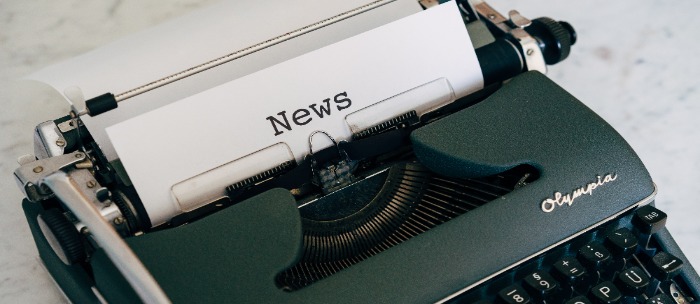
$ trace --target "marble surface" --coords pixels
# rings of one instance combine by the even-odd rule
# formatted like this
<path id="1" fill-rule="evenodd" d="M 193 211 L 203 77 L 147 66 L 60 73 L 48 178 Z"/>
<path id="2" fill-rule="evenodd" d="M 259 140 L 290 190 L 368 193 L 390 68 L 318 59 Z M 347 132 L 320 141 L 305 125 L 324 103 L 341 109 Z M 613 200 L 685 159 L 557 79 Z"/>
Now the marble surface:
<path id="1" fill-rule="evenodd" d="M 669 228 L 692 264 L 700 266 L 700 187 L 696 185 L 700 179 L 700 63 L 697 59 L 700 42 L 693 26 L 694 14 L 700 7 L 700 2 L 690 0 L 674 1 L 672 5 L 661 1 L 594 1 L 494 0 L 489 2 L 501 12 L 516 8 L 527 17 L 547 16 L 569 21 L 578 30 L 578 40 L 568 60 L 551 68 L 548 75 L 604 118 L 626 138 L 647 166 L 658 187 L 657 206 L 669 214 Z M 20 207 L 22 196 L 12 180 L 16 157 L 32 152 L 32 130 L 36 124 L 65 114 L 68 106 L 53 99 L 51 91 L 34 89 L 17 79 L 50 64 L 66 59 L 123 36 L 200 7 L 213 1 L 181 0 L 164 3 L 151 1 L 35 1 L 5 0 L 0 3 L 0 102 L 3 106 L 0 116 L 0 191 L 0 297 L 5 302 L 38 303 L 54 303 L 63 301 L 60 294 L 38 262 L 37 253 Z"/>

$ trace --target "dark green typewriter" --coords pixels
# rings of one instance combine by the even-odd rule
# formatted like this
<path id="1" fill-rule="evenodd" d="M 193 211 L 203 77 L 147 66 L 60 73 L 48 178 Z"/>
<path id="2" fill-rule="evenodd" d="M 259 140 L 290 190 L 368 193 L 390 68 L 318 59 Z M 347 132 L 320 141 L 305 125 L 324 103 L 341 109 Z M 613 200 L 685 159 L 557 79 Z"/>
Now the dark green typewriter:
<path id="1" fill-rule="evenodd" d="M 172 187 L 174 201 L 194 197 L 194 207 L 156 216 L 152 202 L 139 196 L 139 186 L 131 180 L 129 166 L 110 155 L 87 119 L 117 113 L 133 97 L 148 98 L 151 90 L 166 90 L 191 77 L 199 77 L 239 59 L 228 55 L 175 74 L 123 94 L 107 93 L 86 101 L 84 109 L 75 106 L 69 115 L 40 124 L 35 131 L 35 155 L 23 157 L 14 176 L 27 198 L 21 203 L 43 263 L 69 300 L 76 303 L 195 303 L 429 303 L 693 303 L 700 298 L 700 279 L 665 228 L 666 214 L 653 206 L 657 189 L 640 159 L 620 135 L 600 117 L 544 75 L 546 67 L 566 59 L 578 37 L 570 24 L 544 17 L 530 20 L 513 10 L 505 17 L 482 1 L 354 0 L 351 6 L 284 35 L 308 36 L 308 27 L 333 33 L 359 16 L 388 15 L 400 5 L 409 6 L 418 14 L 448 7 L 458 12 L 481 70 L 481 89 L 454 97 L 427 111 L 415 109 L 389 114 L 346 138 L 320 128 L 308 136 L 309 153 L 293 159 L 247 162 L 268 167 L 236 177 L 208 174 L 185 181 L 190 189 L 215 188 L 215 196 L 183 194 L 177 184 Z M 268 118 L 279 134 L 304 126 L 313 114 L 345 124 L 351 113 L 323 117 L 316 105 Z M 334 91 L 326 104 L 343 111 L 355 94 Z M 263 48 L 284 47 L 289 37 L 280 36 L 261 41 Z M 414 15 L 405 13 L 383 18 L 376 28 Z M 395 92 L 401 99 L 421 103 L 414 91 Z M 331 143 L 314 150 L 311 140 L 317 136 Z M 415 88 L 437 88 L 439 81 Z"/>

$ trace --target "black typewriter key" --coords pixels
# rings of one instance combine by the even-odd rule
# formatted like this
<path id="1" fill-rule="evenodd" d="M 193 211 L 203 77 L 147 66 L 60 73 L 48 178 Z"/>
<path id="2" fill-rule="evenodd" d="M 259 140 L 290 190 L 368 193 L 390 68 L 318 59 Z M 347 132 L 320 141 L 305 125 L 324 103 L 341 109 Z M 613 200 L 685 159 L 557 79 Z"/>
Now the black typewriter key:
<path id="1" fill-rule="evenodd" d="M 592 268 L 590 269 L 598 270 L 606 266 L 611 260 L 611 256 L 610 252 L 606 249 L 599 243 L 589 243 L 581 248 L 578 252 L 578 257 L 581 262 L 586 266 Z"/>
<path id="2" fill-rule="evenodd" d="M 572 257 L 564 257 L 554 263 L 554 267 L 552 267 L 552 275 L 558 280 L 570 286 L 572 286 L 576 289 L 585 293 L 594 282 L 590 282 L 589 276 L 586 275 L 586 271 L 578 260 Z"/>
<path id="3" fill-rule="evenodd" d="M 540 299 L 545 299 L 551 296 L 553 296 L 557 288 L 557 283 L 553 277 L 547 273 L 540 271 L 536 271 L 525 277 L 524 282 L 524 286 L 531 296 Z"/>
<path id="4" fill-rule="evenodd" d="M 590 294 L 591 298 L 597 303 L 617 303 L 621 299 L 622 295 L 615 285 L 609 281 L 605 281 L 600 284 L 595 286 L 591 289 Z"/>
<path id="5" fill-rule="evenodd" d="M 621 257 L 628 257 L 634 253 L 635 253 L 638 245 L 638 239 L 629 229 L 625 228 L 621 228 L 609 234 L 605 240 L 605 244 L 608 249 L 615 255 Z"/>
<path id="6" fill-rule="evenodd" d="M 573 298 L 565 302 L 565 304 L 592 304 L 592 303 L 589 299 L 584 296 L 580 296 Z"/>
<path id="7" fill-rule="evenodd" d="M 672 278 L 677 275 L 680 271 L 683 263 L 680 259 L 666 252 L 659 252 L 652 258 L 652 262 L 649 270 L 652 275 L 658 279 L 662 281 L 668 280 Z"/>
<path id="8" fill-rule="evenodd" d="M 620 272 L 617 278 L 617 285 L 621 290 L 627 294 L 638 295 L 642 293 L 650 283 L 650 278 L 645 274 L 643 270 L 636 266 L 624 270 Z"/>
<path id="9" fill-rule="evenodd" d="M 554 263 L 552 273 L 557 279 L 566 283 L 573 285 L 581 281 L 585 274 L 585 269 L 576 259 L 572 257 L 564 257 Z"/>
<path id="10" fill-rule="evenodd" d="M 658 294 L 648 299 L 645 303 L 646 304 L 674 304 L 676 303 L 672 298 L 665 294 Z"/>
<path id="11" fill-rule="evenodd" d="M 637 209 L 633 217 L 632 222 L 642 233 L 648 234 L 652 234 L 656 232 L 664 227 L 667 219 L 667 215 L 663 212 L 650 205 L 646 205 Z"/>
<path id="12" fill-rule="evenodd" d="M 521 304 L 526 303 L 530 303 L 531 299 L 524 289 L 518 285 L 514 284 L 502 290 L 498 294 L 498 298 L 500 303 L 505 303 L 512 304 L 519 303 Z"/>

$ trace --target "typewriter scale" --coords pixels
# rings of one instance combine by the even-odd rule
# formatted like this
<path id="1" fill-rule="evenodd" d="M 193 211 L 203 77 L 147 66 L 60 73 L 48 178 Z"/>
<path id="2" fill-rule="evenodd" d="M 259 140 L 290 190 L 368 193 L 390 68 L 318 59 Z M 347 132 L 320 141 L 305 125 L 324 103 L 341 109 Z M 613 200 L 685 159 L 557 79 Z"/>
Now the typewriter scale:
<path id="1" fill-rule="evenodd" d="M 699 278 L 664 226 L 665 214 L 651 206 L 657 189 L 637 155 L 609 125 L 572 96 L 536 70 L 565 59 L 577 37 L 569 24 L 542 18 L 532 22 L 515 13 L 501 20 L 488 6 L 476 2 L 462 6 L 487 87 L 427 114 L 410 111 L 354 134 L 352 139 L 312 153 L 297 162 L 287 162 L 226 186 L 226 197 L 173 216 L 166 224 L 154 225 L 135 193 L 103 156 L 80 121 L 81 109 L 55 122 L 67 142 L 65 152 L 47 161 L 26 159 L 15 174 L 28 198 L 22 205 L 44 263 L 68 298 L 75 302 L 103 301 L 112 302 L 152 301 L 195 302 L 464 302 L 547 303 L 613 301 L 652 303 L 681 303 L 698 299 Z M 81 191 L 114 209 L 102 214 L 109 222 L 89 220 L 91 209 L 80 207 Z M 535 37 L 542 59 L 532 60 L 524 35 Z M 129 247 L 109 242 L 102 225 L 119 233 Z M 124 267 L 119 250 L 133 251 L 139 262 Z M 65 175 L 88 186 L 71 192 Z M 98 116 L 103 104 L 97 101 L 85 111 Z M 504 117 L 503 108 L 518 114 L 517 119 Z M 54 175 L 41 172 L 62 163 Z M 322 131 L 314 136 L 333 137 Z M 523 64 L 513 69 L 511 62 Z"/>

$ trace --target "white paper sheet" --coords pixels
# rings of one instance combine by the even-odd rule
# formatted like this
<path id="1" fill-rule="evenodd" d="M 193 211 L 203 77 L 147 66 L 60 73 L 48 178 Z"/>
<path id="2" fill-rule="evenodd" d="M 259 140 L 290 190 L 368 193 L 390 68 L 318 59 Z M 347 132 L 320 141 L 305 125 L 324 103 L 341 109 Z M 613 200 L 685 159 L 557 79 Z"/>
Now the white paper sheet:
<path id="1" fill-rule="evenodd" d="M 107 132 L 155 226 L 182 212 L 171 196 L 170 188 L 177 183 L 276 143 L 286 143 L 296 158 L 300 159 L 309 152 L 308 136 L 315 130 L 323 130 L 339 140 L 348 140 L 351 136 L 350 128 L 343 118 L 348 114 L 408 90 L 441 78 L 446 78 L 458 98 L 483 87 L 483 80 L 475 53 L 457 7 L 451 2 L 410 16 L 189 97 L 108 128 Z M 278 113 L 286 113 L 292 131 L 278 125 L 277 133 L 269 116 L 284 120 Z M 322 105 L 330 105 L 330 111 L 321 118 L 312 110 Z M 298 125 L 294 123 L 293 112 L 305 108 L 297 114 Z M 322 148 L 314 138 L 314 149 Z"/>
<path id="2" fill-rule="evenodd" d="M 46 68 L 28 77 L 49 84 L 62 94 L 67 87 L 78 86 L 87 99 L 109 92 L 118 94 L 225 55 L 330 17 L 374 2 L 374 0 L 348 0 L 338 1 L 292 0 L 283 2 L 251 0 L 235 0 L 222 2 L 114 42 L 72 59 Z M 183 98 L 357 34 L 420 11 L 420 7 L 415 0 L 396 0 L 369 11 L 236 60 L 215 68 L 120 103 L 118 109 L 94 117 L 84 116 L 83 121 L 109 161 L 117 158 L 112 146 L 106 135 L 104 128 Z"/>

